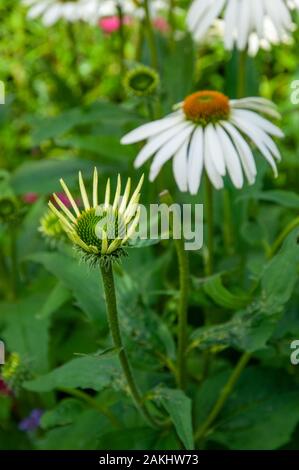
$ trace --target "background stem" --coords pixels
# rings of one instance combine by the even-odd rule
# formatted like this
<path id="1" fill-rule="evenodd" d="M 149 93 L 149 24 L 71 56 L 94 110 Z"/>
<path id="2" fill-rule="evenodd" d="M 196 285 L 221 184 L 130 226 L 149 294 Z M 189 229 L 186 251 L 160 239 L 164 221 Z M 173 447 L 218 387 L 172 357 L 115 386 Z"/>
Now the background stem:
<path id="1" fill-rule="evenodd" d="M 213 274 L 214 256 L 214 227 L 213 218 L 214 220 L 213 213 L 213 188 L 211 182 L 206 174 L 205 183 L 205 204 L 206 210 L 207 232 L 207 242 L 208 254 L 205 268 L 206 272 L 206 276 L 210 276 Z"/>
<path id="2" fill-rule="evenodd" d="M 189 262 L 187 253 L 185 250 L 183 234 L 180 239 L 174 239 L 178 263 L 180 286 L 180 296 L 178 310 L 178 347 L 177 370 L 177 380 L 178 386 L 182 389 L 184 389 L 186 385 L 186 353 L 187 331 L 187 312 L 188 306 L 189 284 Z M 168 191 L 165 191 L 160 194 L 160 201 L 170 206 L 174 203 L 173 199 Z M 170 227 L 173 231 L 173 218 L 170 223 Z"/>
<path id="3" fill-rule="evenodd" d="M 125 70 L 125 41 L 124 20 L 124 16 L 122 7 L 119 1 L 117 4 L 117 10 L 119 22 L 119 40 L 120 42 L 119 47 L 120 67 L 121 75 L 122 77 Z"/>
<path id="4" fill-rule="evenodd" d="M 151 64 L 154 69 L 158 70 L 158 55 L 156 45 L 154 32 L 152 26 L 150 13 L 149 4 L 149 0 L 144 0 L 145 22 L 148 41 L 149 50 L 150 52 Z"/>
<path id="5" fill-rule="evenodd" d="M 287 237 L 292 231 L 294 229 L 299 226 L 299 217 L 297 217 L 287 225 L 283 231 L 282 231 L 274 242 L 270 249 L 268 253 L 268 258 L 272 258 L 280 248 L 284 241 Z"/>
<path id="6" fill-rule="evenodd" d="M 246 75 L 247 55 L 247 51 L 245 50 L 239 52 L 238 73 L 237 95 L 237 98 L 240 99 L 246 96 L 246 86 L 247 85 L 246 80 Z"/>
<path id="7" fill-rule="evenodd" d="M 244 352 L 229 378 L 228 382 L 225 385 L 221 391 L 219 397 L 203 425 L 198 429 L 195 435 L 195 441 L 200 443 L 223 408 L 236 383 L 251 357 L 250 353 Z"/>

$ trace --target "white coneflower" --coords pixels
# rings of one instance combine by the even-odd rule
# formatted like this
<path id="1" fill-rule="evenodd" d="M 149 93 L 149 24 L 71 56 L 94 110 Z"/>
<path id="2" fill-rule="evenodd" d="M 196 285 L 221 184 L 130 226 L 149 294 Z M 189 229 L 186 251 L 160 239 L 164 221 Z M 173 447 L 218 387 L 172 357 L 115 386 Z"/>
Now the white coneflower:
<path id="1" fill-rule="evenodd" d="M 290 11 L 291 7 L 287 1 L 282 0 L 194 0 L 188 12 L 187 21 L 188 27 L 196 40 L 201 41 L 205 36 L 207 32 L 217 18 L 223 17 L 224 21 L 224 43 L 226 48 L 230 50 L 235 46 L 240 50 L 245 50 L 249 45 L 251 34 L 255 33 L 260 41 L 271 42 L 272 38 L 274 43 L 283 42 L 293 29 L 293 24 Z"/>
<path id="2" fill-rule="evenodd" d="M 150 181 L 154 180 L 163 166 L 169 159 L 173 158 L 173 170 L 175 179 L 180 190 L 196 194 L 200 185 L 202 174 L 204 169 L 215 188 L 220 189 L 224 186 L 223 178 L 227 172 L 236 188 L 241 188 L 244 183 L 243 172 L 251 185 L 254 183 L 257 171 L 252 151 L 245 137 L 254 145 L 269 163 L 277 176 L 277 170 L 275 160 L 280 160 L 280 153 L 275 143 L 271 137 L 283 137 L 282 131 L 268 120 L 261 116 L 262 113 L 274 118 L 280 117 L 274 104 L 266 99 L 255 97 L 233 100 L 216 91 L 201 91 L 188 96 L 183 102 L 176 106 L 176 111 L 162 119 L 143 125 L 124 136 L 121 140 L 122 144 L 130 144 L 141 141 L 147 140 L 146 144 L 139 153 L 135 161 L 136 169 L 144 164 L 150 157 L 154 156 L 150 171 Z"/>
<path id="3" fill-rule="evenodd" d="M 248 55 L 253 57 L 256 56 L 260 49 L 269 51 L 271 47 L 282 43 L 288 45 L 292 44 L 293 40 L 293 36 L 286 34 L 279 36 L 275 27 L 269 18 L 265 18 L 264 23 L 264 29 L 263 36 L 261 39 L 256 32 L 249 33 L 248 42 Z M 225 30 L 225 24 L 223 20 L 220 19 L 215 21 L 214 25 L 209 31 L 204 40 L 205 43 L 209 44 L 213 38 L 223 39 Z"/>
<path id="4" fill-rule="evenodd" d="M 79 20 L 88 21 L 95 15 L 99 6 L 99 0 L 66 0 L 68 1 L 60 0 L 23 0 L 23 4 L 29 7 L 28 16 L 29 19 L 35 19 L 41 17 L 42 21 L 45 26 L 51 26 L 60 20 L 64 20 L 70 22 L 74 22 Z"/>
<path id="5" fill-rule="evenodd" d="M 93 179 L 93 186 L 92 201 L 89 200 L 81 172 L 79 172 L 79 186 L 84 207 L 81 211 L 64 181 L 60 180 L 63 189 L 71 205 L 72 211 L 66 206 L 56 194 L 53 195 L 55 201 L 60 210 L 50 201 L 48 206 L 59 219 L 63 229 L 75 246 L 81 250 L 85 255 L 89 255 L 93 262 L 104 259 L 105 263 L 110 256 L 117 258 L 123 253 L 123 249 L 134 235 L 140 218 L 140 209 L 139 204 L 140 192 L 143 181 L 142 177 L 130 198 L 131 184 L 130 177 L 127 181 L 124 191 L 123 196 L 121 196 L 121 179 L 119 175 L 114 199 L 111 201 L 110 180 L 108 179 L 106 186 L 104 203 L 100 205 L 98 201 L 98 174 L 95 167 Z"/>
<path id="6" fill-rule="evenodd" d="M 121 6 L 123 15 L 135 16 L 139 17 L 143 15 L 142 0 L 22 0 L 25 5 L 29 7 L 28 17 L 32 19 L 41 17 L 45 26 L 51 26 L 61 19 L 70 22 L 80 21 L 79 20 L 95 24 L 101 18 L 117 15 L 118 11 L 118 6 Z M 152 0 L 150 7 L 151 13 L 156 16 L 163 6 L 165 6 L 165 0 Z"/>

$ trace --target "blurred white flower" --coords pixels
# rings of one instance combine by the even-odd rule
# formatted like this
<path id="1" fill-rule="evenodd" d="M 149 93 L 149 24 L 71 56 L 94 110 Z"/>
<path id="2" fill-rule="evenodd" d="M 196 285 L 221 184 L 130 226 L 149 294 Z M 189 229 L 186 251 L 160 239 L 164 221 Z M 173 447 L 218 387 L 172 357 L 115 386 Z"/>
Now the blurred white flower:
<path id="1" fill-rule="evenodd" d="M 117 6 L 121 5 L 124 15 L 128 15 L 142 17 L 143 15 L 142 0 L 22 0 L 23 4 L 29 7 L 28 17 L 32 19 L 41 17 L 45 26 L 51 26 L 61 19 L 70 22 L 74 22 L 80 20 L 95 24 L 99 18 L 113 16 L 117 14 Z M 153 16 L 157 15 L 166 5 L 166 0 L 151 0 L 150 5 L 150 11 Z"/>
<path id="2" fill-rule="evenodd" d="M 121 140 L 122 144 L 130 144 L 141 141 L 147 140 L 146 144 L 139 153 L 135 161 L 136 169 L 142 165 L 149 159 L 154 156 L 150 171 L 150 181 L 154 180 L 166 162 L 173 157 L 173 171 L 176 182 L 182 192 L 188 191 L 192 194 L 197 194 L 204 169 L 215 189 L 220 189 L 224 186 L 223 178 L 227 172 L 236 188 L 242 188 L 244 181 L 243 172 L 249 183 L 253 185 L 257 172 L 256 166 L 252 151 L 247 141 L 253 144 L 272 167 L 273 171 L 277 175 L 276 161 L 281 159 L 280 153 L 272 137 L 283 138 L 283 131 L 259 114 L 264 114 L 274 118 L 280 117 L 274 104 L 266 99 L 254 97 L 235 100 L 231 100 L 221 93 L 214 91 L 201 91 L 188 96 L 183 102 L 176 106 L 176 111 L 162 119 L 143 125 L 124 136 Z"/>
<path id="3" fill-rule="evenodd" d="M 240 50 L 245 50 L 248 46 L 251 53 L 256 52 L 261 47 L 270 47 L 270 44 L 275 44 L 286 41 L 289 37 L 294 28 L 290 11 L 291 5 L 285 0 L 194 0 L 189 10 L 187 17 L 187 24 L 196 41 L 202 41 L 209 30 L 213 25 L 216 20 L 223 17 L 224 25 L 224 42 L 226 49 L 231 50 L 235 46 Z M 295 0 L 299 5 L 299 1 Z"/>

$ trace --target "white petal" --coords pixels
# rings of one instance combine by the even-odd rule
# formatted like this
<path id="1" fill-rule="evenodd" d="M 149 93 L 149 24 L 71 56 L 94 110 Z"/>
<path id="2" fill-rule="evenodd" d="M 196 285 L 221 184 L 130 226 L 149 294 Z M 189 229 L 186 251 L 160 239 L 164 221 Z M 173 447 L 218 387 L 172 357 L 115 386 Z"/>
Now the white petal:
<path id="1" fill-rule="evenodd" d="M 219 138 L 222 143 L 224 156 L 227 170 L 233 183 L 236 188 L 241 189 L 243 185 L 244 180 L 240 161 L 239 156 L 234 145 L 228 135 L 220 125 L 216 126 L 216 130 Z"/>
<path id="2" fill-rule="evenodd" d="M 182 192 L 186 192 L 188 188 L 187 172 L 188 170 L 187 166 L 188 164 L 187 159 L 188 141 L 187 139 L 184 143 L 176 153 L 173 159 L 173 169 L 174 177 L 178 187 Z"/>
<path id="3" fill-rule="evenodd" d="M 203 130 L 201 127 L 197 127 L 192 137 L 188 154 L 188 184 L 190 193 L 194 195 L 197 194 L 199 188 L 202 175 L 204 159 L 203 136 Z"/>
<path id="4" fill-rule="evenodd" d="M 241 162 L 246 176 L 250 184 L 254 183 L 257 172 L 255 161 L 251 150 L 249 146 L 243 137 L 237 129 L 230 123 L 226 121 L 221 122 L 222 127 L 223 126 L 234 142 L 238 150 Z"/>
<path id="5" fill-rule="evenodd" d="M 220 175 L 224 176 L 226 172 L 225 166 L 225 162 L 222 149 L 219 141 L 218 134 L 213 125 L 209 124 L 204 130 L 205 148 L 208 149 L 211 158 L 215 167 Z"/>
<path id="6" fill-rule="evenodd" d="M 260 129 L 254 126 L 250 123 L 246 121 L 241 120 L 241 118 L 237 118 L 231 117 L 231 122 L 237 126 L 243 133 L 249 137 L 256 146 L 260 152 L 269 163 L 273 170 L 275 176 L 277 176 L 277 168 L 274 159 L 266 145 L 264 143 L 264 137 L 265 133 Z"/>
<path id="7" fill-rule="evenodd" d="M 171 128 L 156 135 L 148 140 L 147 144 L 143 147 L 137 156 L 134 163 L 134 168 L 138 168 L 144 164 L 151 156 L 155 154 L 158 149 L 160 148 L 188 125 L 188 122 L 184 121 L 175 125 Z"/>
<path id="8" fill-rule="evenodd" d="M 165 118 L 148 123 L 141 126 L 125 135 L 121 140 L 121 144 L 130 144 L 147 139 L 152 136 L 158 134 L 163 131 L 170 128 L 175 125 L 183 121 L 184 120 L 184 116 L 182 112 L 177 112 Z"/>
<path id="9" fill-rule="evenodd" d="M 170 141 L 163 146 L 155 156 L 152 164 L 150 170 L 150 174 L 149 178 L 152 182 L 156 177 L 164 164 L 174 155 L 184 142 L 190 135 L 194 128 L 194 124 L 189 123 L 187 128 L 183 130 L 175 137 Z"/>
<path id="10" fill-rule="evenodd" d="M 251 111 L 236 109 L 232 112 L 234 116 L 239 117 L 243 120 L 247 120 L 254 125 L 261 128 L 261 129 L 270 134 L 280 138 L 284 137 L 283 131 L 269 121 L 264 118 L 260 116 L 256 113 Z"/>

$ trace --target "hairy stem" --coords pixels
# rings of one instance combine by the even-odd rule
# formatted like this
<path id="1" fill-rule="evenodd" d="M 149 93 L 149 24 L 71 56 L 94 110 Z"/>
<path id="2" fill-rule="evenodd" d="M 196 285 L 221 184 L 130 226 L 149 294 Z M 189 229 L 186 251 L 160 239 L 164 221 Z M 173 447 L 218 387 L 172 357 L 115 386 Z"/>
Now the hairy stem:
<path id="1" fill-rule="evenodd" d="M 119 324 L 116 299 L 114 277 L 111 263 L 106 267 L 101 267 L 101 271 L 105 294 L 108 319 L 111 333 L 114 345 L 117 350 L 122 370 L 126 379 L 130 394 L 137 408 L 146 420 L 152 427 L 156 427 L 157 424 L 148 411 L 138 388 L 136 384 L 130 364 L 122 341 Z"/>

